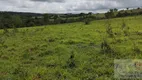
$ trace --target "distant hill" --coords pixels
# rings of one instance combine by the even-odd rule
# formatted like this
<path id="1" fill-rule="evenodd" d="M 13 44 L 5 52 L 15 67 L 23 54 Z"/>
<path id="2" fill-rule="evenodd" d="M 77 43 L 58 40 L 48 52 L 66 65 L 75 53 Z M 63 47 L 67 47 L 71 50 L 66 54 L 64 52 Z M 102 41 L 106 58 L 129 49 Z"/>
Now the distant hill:
<path id="1" fill-rule="evenodd" d="M 39 26 L 43 25 L 60 24 L 66 23 L 81 22 L 87 22 L 87 23 L 93 20 L 96 20 L 107 19 L 121 17 L 131 16 L 142 15 L 142 10 L 141 8 L 133 9 L 128 9 L 128 8 L 125 10 L 120 10 L 119 12 L 119 10 L 115 8 L 116 9 L 111 9 L 106 13 L 97 13 L 95 14 L 91 12 L 87 13 L 81 13 L 77 14 L 69 13 L 64 14 L 48 13 L 38 13 L 22 12 L 14 12 L 0 11 L 0 29 L 8 28 L 12 28 L 14 27 L 19 28 L 24 27 Z"/>

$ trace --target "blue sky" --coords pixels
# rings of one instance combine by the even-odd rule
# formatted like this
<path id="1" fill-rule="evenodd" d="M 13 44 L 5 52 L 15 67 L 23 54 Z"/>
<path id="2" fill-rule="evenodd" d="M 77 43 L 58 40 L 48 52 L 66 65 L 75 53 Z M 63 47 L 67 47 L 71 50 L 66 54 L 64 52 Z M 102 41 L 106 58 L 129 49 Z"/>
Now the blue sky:
<path id="1" fill-rule="evenodd" d="M 12 11 L 29 12 L 46 13 L 72 13 L 89 12 L 95 12 L 93 13 L 105 12 L 110 9 L 112 8 L 116 8 L 120 9 L 128 7 L 131 8 L 141 7 L 142 5 L 142 0 L 0 0 L 0 10 L 3 11 Z"/>

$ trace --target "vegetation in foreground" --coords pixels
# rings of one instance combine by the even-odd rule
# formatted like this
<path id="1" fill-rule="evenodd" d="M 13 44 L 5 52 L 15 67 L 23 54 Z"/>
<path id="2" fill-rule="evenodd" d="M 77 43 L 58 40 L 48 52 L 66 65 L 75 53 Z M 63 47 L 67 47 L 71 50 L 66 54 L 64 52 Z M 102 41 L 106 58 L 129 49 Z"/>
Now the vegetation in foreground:
<path id="1" fill-rule="evenodd" d="M 38 27 L 17 29 L 15 28 L 9 30 L 5 29 L 0 31 L 0 80 L 113 80 L 114 70 L 114 62 L 113 64 L 114 59 L 141 59 L 142 57 L 142 16 L 134 16 L 136 17 L 116 18 L 118 19 L 102 20 L 94 21 L 85 25 L 84 23 L 76 23 L 60 25 L 54 25 Z"/>

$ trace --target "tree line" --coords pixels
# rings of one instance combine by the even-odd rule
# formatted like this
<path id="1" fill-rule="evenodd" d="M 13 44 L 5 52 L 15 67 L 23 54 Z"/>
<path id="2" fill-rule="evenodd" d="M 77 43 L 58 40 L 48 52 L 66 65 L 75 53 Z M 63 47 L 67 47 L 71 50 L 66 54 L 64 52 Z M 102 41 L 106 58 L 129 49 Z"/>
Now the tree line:
<path id="1" fill-rule="evenodd" d="M 129 8 L 126 8 L 126 10 L 117 11 L 119 10 L 115 8 L 114 9 L 110 9 L 106 14 L 105 12 L 105 18 L 109 19 L 110 18 L 122 17 L 131 16 L 142 15 L 142 9 L 138 7 L 139 8 L 135 9 L 129 10 Z"/>
<path id="2" fill-rule="evenodd" d="M 86 13 L 74 14 L 70 13 L 66 14 L 46 14 L 34 13 L 30 13 L 14 12 L 0 12 L 0 29 L 11 28 L 19 28 L 24 27 L 39 26 L 43 25 L 60 24 L 66 23 L 79 22 L 85 22 L 85 24 L 89 24 L 91 22 L 89 21 L 95 20 L 106 19 L 119 17 L 132 16 L 137 15 L 141 15 L 142 13 L 142 9 L 140 8 L 135 9 L 131 10 L 130 11 L 128 7 L 126 10 L 117 11 L 119 10 L 115 8 L 116 9 L 111 9 L 107 12 L 103 14 L 105 16 L 103 17 L 98 17 L 98 16 L 93 14 L 92 12 Z"/>
<path id="3" fill-rule="evenodd" d="M 91 12 L 84 14 L 86 13 L 74 14 L 44 14 L 32 13 L 28 13 L 12 12 L 0 12 L 0 29 L 8 28 L 12 28 L 17 27 L 15 28 L 26 27 L 36 26 L 47 25 L 55 24 L 70 23 L 75 22 L 86 21 L 84 20 L 89 18 L 89 20 L 92 20 L 94 17 Z"/>

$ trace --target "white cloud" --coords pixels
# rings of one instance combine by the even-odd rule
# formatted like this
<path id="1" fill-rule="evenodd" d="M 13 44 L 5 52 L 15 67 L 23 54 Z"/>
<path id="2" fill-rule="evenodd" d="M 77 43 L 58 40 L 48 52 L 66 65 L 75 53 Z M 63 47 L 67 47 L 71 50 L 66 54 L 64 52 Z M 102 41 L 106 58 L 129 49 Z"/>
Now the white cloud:
<path id="1" fill-rule="evenodd" d="M 129 7 L 131 8 L 136 7 L 140 7 L 142 4 L 142 0 L 0 0 L 0 10 L 5 11 L 12 11 L 29 12 L 37 12 L 41 13 L 45 12 L 50 13 L 68 13 L 75 12 L 73 13 L 82 12 L 103 12 L 111 8 L 122 8 Z"/>

